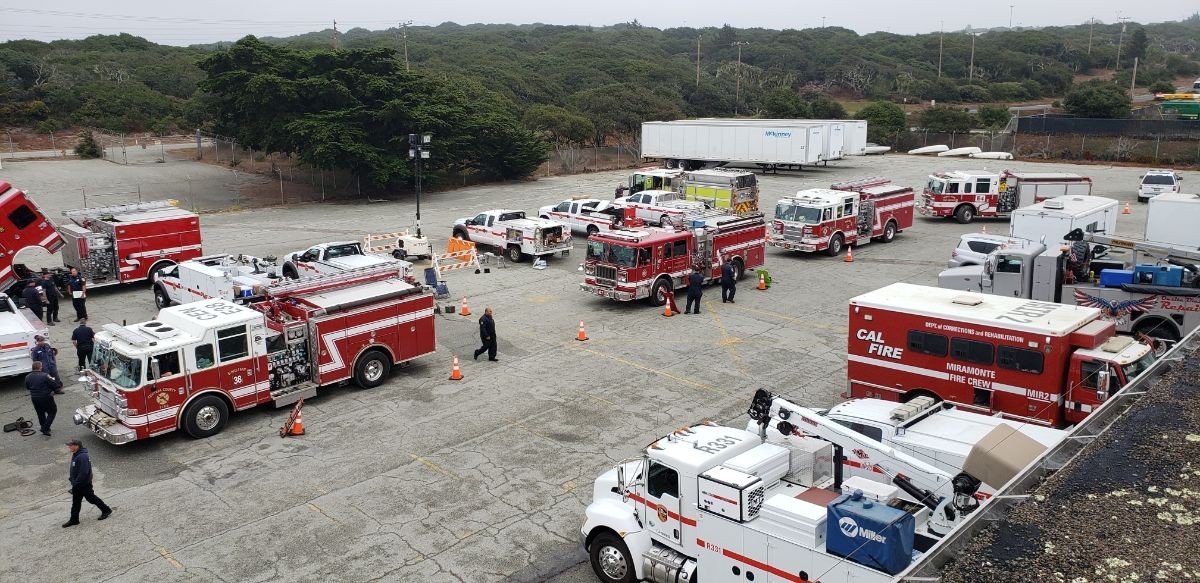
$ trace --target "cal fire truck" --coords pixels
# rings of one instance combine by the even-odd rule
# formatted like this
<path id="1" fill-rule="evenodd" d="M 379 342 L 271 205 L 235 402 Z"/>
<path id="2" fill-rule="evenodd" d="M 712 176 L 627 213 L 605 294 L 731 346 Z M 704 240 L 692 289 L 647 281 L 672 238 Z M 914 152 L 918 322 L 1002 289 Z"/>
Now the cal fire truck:
<path id="1" fill-rule="evenodd" d="M 912 225 L 915 194 L 911 188 L 892 184 L 887 179 L 870 178 L 861 180 L 835 184 L 829 189 L 812 189 L 799 191 L 795 195 L 778 201 L 772 226 L 771 246 L 804 252 L 823 252 L 831 256 L 839 254 L 846 245 L 862 246 L 876 240 L 885 243 L 893 241 L 896 235 Z"/>
<path id="2" fill-rule="evenodd" d="M 589 237 L 584 265 L 585 277 L 580 289 L 587 293 L 620 301 L 647 300 L 651 305 L 662 306 L 667 300 L 667 295 L 686 285 L 686 278 L 698 267 L 708 283 L 720 277 L 720 263 L 731 262 L 738 280 L 749 270 L 764 265 L 766 224 L 761 214 L 735 216 L 719 210 L 708 210 L 693 213 L 683 218 L 675 228 L 648 227 L 638 219 L 629 216 L 624 222 L 624 227 L 598 232 Z"/>
<path id="3" fill-rule="evenodd" d="M 519 262 L 527 256 L 540 257 L 558 254 L 566 258 L 573 246 L 570 227 L 553 220 L 527 218 L 525 211 L 497 209 L 482 212 L 472 217 L 457 219 L 452 230 L 452 237 L 494 247 L 497 253 L 506 257 L 513 263 Z"/>
<path id="4" fill-rule="evenodd" d="M 905 401 L 922 396 L 958 403 L 964 409 L 1047 426 L 1076 424 L 1150 365 L 1155 359 L 1150 346 L 1116 334 L 1115 323 L 1103 320 L 1099 309 L 897 283 L 851 299 L 849 306 L 848 376 L 851 396 Z"/>
<path id="5" fill-rule="evenodd" d="M 396 268 L 380 267 L 303 280 L 273 288 L 265 301 L 246 306 L 219 299 L 164 308 L 155 320 L 123 327 L 110 323 L 97 333 L 95 352 L 83 383 L 94 402 L 76 411 L 73 419 L 110 443 L 123 444 L 182 429 L 196 439 L 220 433 L 232 413 L 269 402 L 277 407 L 316 395 L 318 387 L 350 381 L 363 388 L 373 388 L 387 380 L 392 367 L 435 351 L 433 296 L 397 277 Z"/>
<path id="6" fill-rule="evenodd" d="M 219 298 L 239 303 L 247 303 L 259 300 L 263 297 L 268 287 L 279 282 L 280 278 L 275 272 L 276 268 L 271 260 L 243 255 L 220 254 L 189 260 L 172 267 L 163 269 L 154 274 L 153 293 L 156 307 L 161 309 L 172 305 Z"/>
<path id="7" fill-rule="evenodd" d="M 628 583 L 645 579 L 654 583 L 776 581 L 838 583 L 888 583 L 980 505 L 974 496 L 982 482 L 966 471 L 949 473 L 806 409 L 759 390 L 748 414 L 759 425 L 756 432 L 706 423 L 681 428 L 648 445 L 638 458 L 623 461 L 596 480 L 581 534 L 595 574 L 605 583 Z M 891 483 L 887 485 L 857 477 L 842 481 L 841 459 L 848 456 L 874 468 Z M 1004 449 L 975 452 L 980 465 L 990 465 Z"/>
<path id="8" fill-rule="evenodd" d="M 0 289 L 7 289 L 18 280 L 17 267 L 13 262 L 20 252 L 30 247 L 40 247 L 50 253 L 55 253 L 65 244 L 62 237 L 37 206 L 25 193 L 6 182 L 0 181 Z M 26 271 L 21 277 L 28 276 Z"/>
<path id="9" fill-rule="evenodd" d="M 1090 178 L 1070 173 L 1028 173 L 1004 171 L 999 173 L 972 171 L 950 171 L 930 175 L 919 208 L 920 214 L 932 217 L 953 217 L 961 224 L 969 223 L 975 218 L 1006 218 L 1016 209 L 1051 198 L 1070 195 L 1091 195 L 1092 183 Z"/>

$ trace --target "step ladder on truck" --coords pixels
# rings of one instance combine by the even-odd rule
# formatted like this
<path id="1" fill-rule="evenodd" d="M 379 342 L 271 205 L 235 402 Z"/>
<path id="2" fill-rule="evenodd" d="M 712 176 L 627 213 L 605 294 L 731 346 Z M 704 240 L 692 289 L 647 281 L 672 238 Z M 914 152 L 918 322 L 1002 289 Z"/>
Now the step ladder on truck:
<path id="1" fill-rule="evenodd" d="M 404 281 L 397 266 L 378 266 L 305 279 L 268 288 L 263 301 L 243 306 L 221 298 L 162 309 L 155 320 L 126 326 L 110 324 L 97 333 L 94 361 L 80 380 L 92 397 L 92 403 L 75 411 L 74 420 L 110 443 L 122 444 L 180 430 L 197 439 L 214 435 L 226 426 L 231 412 L 269 403 L 278 408 L 316 395 L 318 388 L 350 382 L 369 389 L 386 381 L 393 367 L 435 352 L 433 296 L 420 287 Z"/>

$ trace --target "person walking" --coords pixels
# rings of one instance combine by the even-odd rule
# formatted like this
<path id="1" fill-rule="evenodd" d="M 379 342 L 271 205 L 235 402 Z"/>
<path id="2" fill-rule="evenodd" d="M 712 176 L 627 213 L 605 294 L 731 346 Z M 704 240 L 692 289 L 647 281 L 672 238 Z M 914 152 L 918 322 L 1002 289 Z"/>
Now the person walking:
<path id="1" fill-rule="evenodd" d="M 734 298 L 736 291 L 735 269 L 732 261 L 725 261 L 721 267 L 721 277 L 720 282 L 722 290 L 722 303 L 735 303 Z"/>
<path id="2" fill-rule="evenodd" d="M 58 317 L 59 309 L 59 300 L 62 294 L 60 292 L 55 281 L 50 273 L 44 272 L 42 275 L 41 286 L 43 294 L 46 299 L 46 322 L 50 325 L 54 325 L 60 321 Z"/>
<path id="3" fill-rule="evenodd" d="M 42 370 L 42 363 L 35 361 L 32 365 L 32 371 L 26 376 L 25 383 L 26 387 L 29 392 L 40 426 L 41 433 L 46 436 L 51 436 L 51 426 L 57 412 L 57 408 L 54 398 L 58 383 Z"/>
<path id="4" fill-rule="evenodd" d="M 67 286 L 67 290 L 71 296 L 74 309 L 76 313 L 75 323 L 87 318 L 86 303 L 86 283 L 83 277 L 79 273 L 77 268 L 72 267 L 66 280 Z"/>
<path id="5" fill-rule="evenodd" d="M 58 381 L 58 372 L 56 359 L 57 353 L 57 349 L 49 345 L 45 337 L 40 335 L 35 335 L 35 345 L 31 352 L 31 357 L 34 361 L 41 362 L 43 366 L 43 371 Z"/>
<path id="6" fill-rule="evenodd" d="M 479 320 L 479 330 L 482 346 L 474 351 L 474 359 L 478 360 L 478 356 L 485 352 L 488 352 L 488 360 L 495 362 L 499 360 L 496 358 L 497 350 L 497 340 L 492 308 L 487 306 Z"/>
<path id="7" fill-rule="evenodd" d="M 106 520 L 114 510 L 95 494 L 92 483 L 93 474 L 89 455 L 87 450 L 79 439 L 72 439 L 65 443 L 72 455 L 69 477 L 71 486 L 72 502 L 70 519 L 61 526 L 66 528 L 80 524 L 79 515 L 81 508 L 81 502 L 85 499 L 100 510 L 101 514 L 98 520 Z"/>
<path id="8" fill-rule="evenodd" d="M 693 267 L 693 272 L 688 276 L 687 299 L 684 314 L 691 313 L 699 314 L 702 295 L 702 288 L 704 281 L 704 277 L 701 272 L 703 266 L 697 265 Z M 693 303 L 695 308 L 692 313 Z"/>
<path id="9" fill-rule="evenodd" d="M 87 368 L 87 364 L 90 362 L 94 345 L 94 332 L 87 324 L 87 318 L 79 319 L 79 325 L 72 333 L 71 340 L 76 349 L 78 361 L 79 370 L 83 370 Z"/>
<path id="10" fill-rule="evenodd" d="M 21 295 L 25 302 L 25 306 L 32 311 L 39 320 L 43 320 L 43 303 L 36 279 L 30 279 L 27 283 L 26 287 L 22 290 Z"/>

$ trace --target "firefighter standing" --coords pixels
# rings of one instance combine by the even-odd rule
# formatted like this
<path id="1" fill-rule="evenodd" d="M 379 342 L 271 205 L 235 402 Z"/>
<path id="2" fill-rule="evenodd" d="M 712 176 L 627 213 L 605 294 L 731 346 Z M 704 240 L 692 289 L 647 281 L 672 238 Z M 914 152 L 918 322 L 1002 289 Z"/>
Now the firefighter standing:
<path id="1" fill-rule="evenodd" d="M 700 314 L 700 305 L 702 294 L 702 286 L 704 282 L 704 277 L 701 273 L 702 267 L 698 265 L 693 267 L 693 272 L 688 277 L 687 300 L 684 313 L 691 313 Z M 693 303 L 696 309 L 692 313 Z"/>
<path id="2" fill-rule="evenodd" d="M 53 396 L 57 390 L 58 382 L 42 370 L 42 363 L 34 361 L 31 366 L 32 370 L 26 377 L 25 383 L 39 421 L 41 433 L 46 436 L 51 436 L 51 426 L 57 412 L 57 407 Z"/>
<path id="3" fill-rule="evenodd" d="M 79 320 L 79 326 L 73 331 L 71 340 L 76 349 L 79 369 L 84 370 L 91 358 L 94 345 L 94 332 L 87 324 L 87 318 Z"/>
<path id="4" fill-rule="evenodd" d="M 66 281 L 68 290 L 72 298 L 72 302 L 76 315 L 75 321 L 77 322 L 87 318 L 86 303 L 86 282 L 76 268 L 72 267 Z"/>
<path id="5" fill-rule="evenodd" d="M 734 298 L 736 290 L 735 270 L 732 261 L 725 261 L 721 267 L 721 277 L 720 282 L 722 290 L 722 303 L 735 303 Z"/>
<path id="6" fill-rule="evenodd" d="M 488 352 L 488 360 L 495 362 L 499 360 L 496 358 L 497 350 L 497 340 L 492 309 L 489 307 L 485 307 L 484 315 L 479 318 L 479 330 L 482 346 L 474 351 L 474 359 L 477 360 L 478 356 L 485 352 Z"/>
<path id="7" fill-rule="evenodd" d="M 66 444 L 72 455 L 69 478 L 71 485 L 72 503 L 70 520 L 61 526 L 65 528 L 80 524 L 79 515 L 82 499 L 86 500 L 102 511 L 98 520 L 105 520 L 112 514 L 113 509 L 104 503 L 94 492 L 92 482 L 92 468 L 87 450 L 78 439 L 71 439 Z"/>
<path id="8" fill-rule="evenodd" d="M 59 307 L 59 301 L 61 294 L 57 286 L 50 273 L 42 273 L 41 287 L 43 291 L 47 302 L 46 309 L 46 321 L 50 326 L 60 321 L 58 317 Z"/>
<path id="9" fill-rule="evenodd" d="M 30 279 L 21 294 L 27 308 L 30 309 L 39 320 L 43 320 L 43 303 L 36 279 Z"/>

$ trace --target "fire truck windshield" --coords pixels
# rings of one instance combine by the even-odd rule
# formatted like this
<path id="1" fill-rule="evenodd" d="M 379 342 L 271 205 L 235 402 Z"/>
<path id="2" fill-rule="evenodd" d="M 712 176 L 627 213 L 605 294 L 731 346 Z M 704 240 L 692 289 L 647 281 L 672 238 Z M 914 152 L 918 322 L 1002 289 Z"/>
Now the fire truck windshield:
<path id="1" fill-rule="evenodd" d="M 1126 383 L 1130 382 L 1153 364 L 1154 360 L 1154 355 L 1153 351 L 1149 351 L 1143 357 L 1133 362 L 1123 365 L 1122 368 L 1125 378 Z"/>
<path id="2" fill-rule="evenodd" d="M 943 194 L 945 187 L 945 182 L 941 180 L 937 179 L 930 179 L 927 185 L 927 191 L 936 194 Z"/>
<path id="3" fill-rule="evenodd" d="M 776 219 L 786 221 L 797 222 L 803 224 L 817 224 L 821 222 L 821 209 L 817 208 L 802 206 L 786 203 L 779 203 L 776 208 L 775 215 Z"/>
<path id="4" fill-rule="evenodd" d="M 636 249 L 612 244 L 594 240 L 588 240 L 587 258 L 607 263 L 611 263 L 625 267 L 632 267 L 636 266 L 636 260 L 637 256 Z"/>
<path id="5" fill-rule="evenodd" d="M 94 349 L 90 370 L 123 388 L 130 389 L 137 387 L 141 382 L 141 360 L 128 357 L 119 353 L 114 348 L 106 348 L 101 345 L 97 344 Z"/>

